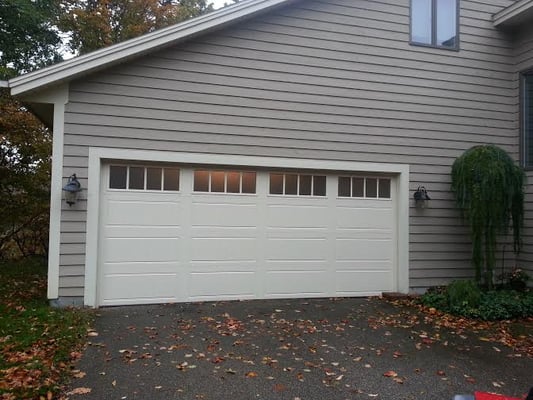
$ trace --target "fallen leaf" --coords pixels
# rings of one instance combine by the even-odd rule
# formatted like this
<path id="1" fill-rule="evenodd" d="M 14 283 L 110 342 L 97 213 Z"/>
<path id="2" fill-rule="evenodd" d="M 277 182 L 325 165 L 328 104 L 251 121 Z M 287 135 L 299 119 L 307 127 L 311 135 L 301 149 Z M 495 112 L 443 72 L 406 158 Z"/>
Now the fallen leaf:
<path id="1" fill-rule="evenodd" d="M 80 388 L 76 388 L 68 392 L 67 395 L 78 395 L 91 393 L 92 389 L 91 388 L 83 387 L 78 387 Z"/>
<path id="2" fill-rule="evenodd" d="M 388 377 L 396 377 L 399 375 L 394 371 L 391 370 L 386 372 L 383 375 L 383 376 Z"/>
<path id="3" fill-rule="evenodd" d="M 86 373 L 81 371 L 79 371 L 75 373 L 74 372 L 73 377 L 78 378 L 82 378 L 86 376 Z"/>
<path id="4" fill-rule="evenodd" d="M 254 378 L 258 376 L 259 375 L 255 372 L 251 371 L 245 374 L 245 377 L 250 378 Z"/>
<path id="5" fill-rule="evenodd" d="M 275 384 L 274 387 L 274 391 L 277 392 L 282 392 L 287 390 L 287 387 L 285 385 L 281 384 Z"/>

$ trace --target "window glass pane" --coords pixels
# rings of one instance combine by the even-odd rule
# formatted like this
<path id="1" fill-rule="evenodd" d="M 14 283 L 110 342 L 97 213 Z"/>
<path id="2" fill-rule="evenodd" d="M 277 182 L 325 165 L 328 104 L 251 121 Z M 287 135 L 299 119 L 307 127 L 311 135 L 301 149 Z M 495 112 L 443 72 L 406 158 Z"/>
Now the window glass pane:
<path id="1" fill-rule="evenodd" d="M 127 177 L 127 166 L 110 166 L 110 172 L 109 187 L 113 189 L 126 189 Z"/>
<path id="2" fill-rule="evenodd" d="M 173 168 L 165 168 L 164 171 L 164 190 L 168 190 L 177 191 L 179 190 L 179 169 Z"/>
<path id="3" fill-rule="evenodd" d="M 363 178 L 352 178 L 352 197 L 364 197 L 364 191 L 365 179 Z"/>
<path id="4" fill-rule="evenodd" d="M 269 193 L 272 194 L 283 194 L 283 174 L 270 174 L 270 188 Z"/>
<path id="5" fill-rule="evenodd" d="M 376 198 L 377 196 L 377 179 L 375 178 L 366 178 L 366 197 L 371 198 Z"/>
<path id="6" fill-rule="evenodd" d="M 256 173 L 254 172 L 244 172 L 242 175 L 242 193 L 251 194 L 255 194 L 256 192 Z"/>
<path id="7" fill-rule="evenodd" d="M 314 176 L 313 179 L 313 195 L 316 196 L 326 196 L 326 176 Z"/>
<path id="8" fill-rule="evenodd" d="M 432 0 L 411 0 L 411 40 L 417 43 L 428 44 L 432 44 L 432 5 L 431 7 Z"/>
<path id="9" fill-rule="evenodd" d="M 390 179 L 380 178 L 379 181 L 379 198 L 390 198 L 391 194 L 391 183 Z"/>
<path id="10" fill-rule="evenodd" d="M 241 175 L 240 172 L 228 172 L 227 175 L 227 192 L 230 193 L 240 193 L 240 179 Z"/>
<path id="11" fill-rule="evenodd" d="M 300 175 L 300 181 L 299 194 L 302 195 L 311 195 L 312 180 L 312 176 L 310 175 Z"/>
<path id="12" fill-rule="evenodd" d="M 533 166 L 533 74 L 531 75 L 525 75 L 524 78 L 523 112 L 523 141 L 524 149 L 523 153 L 524 157 L 524 166 L 529 167 Z"/>
<path id="13" fill-rule="evenodd" d="M 351 178 L 347 177 L 339 177 L 338 180 L 338 196 L 341 197 L 350 197 L 351 195 Z"/>
<path id="14" fill-rule="evenodd" d="M 290 195 L 295 195 L 299 192 L 297 192 L 298 179 L 298 175 L 292 174 L 286 174 L 285 177 L 285 194 Z"/>
<path id="15" fill-rule="evenodd" d="M 199 192 L 208 192 L 209 190 L 209 171 L 206 171 L 198 170 L 194 172 L 194 191 Z"/>
<path id="16" fill-rule="evenodd" d="M 147 168 L 147 190 L 161 190 L 162 173 L 162 169 L 160 168 Z"/>
<path id="17" fill-rule="evenodd" d="M 225 174 L 223 171 L 212 171 L 211 174 L 211 192 L 224 192 L 225 190 L 224 184 Z"/>
<path id="18" fill-rule="evenodd" d="M 129 189 L 143 190 L 144 188 L 144 174 L 145 168 L 143 167 L 130 167 L 129 170 Z"/>
<path id="19" fill-rule="evenodd" d="M 437 22 L 436 20 L 437 27 L 436 31 L 437 37 L 437 45 L 452 48 L 456 47 L 457 31 L 456 33 L 457 26 L 456 22 L 457 14 L 456 5 L 456 0 L 436 0 L 437 8 Z"/>

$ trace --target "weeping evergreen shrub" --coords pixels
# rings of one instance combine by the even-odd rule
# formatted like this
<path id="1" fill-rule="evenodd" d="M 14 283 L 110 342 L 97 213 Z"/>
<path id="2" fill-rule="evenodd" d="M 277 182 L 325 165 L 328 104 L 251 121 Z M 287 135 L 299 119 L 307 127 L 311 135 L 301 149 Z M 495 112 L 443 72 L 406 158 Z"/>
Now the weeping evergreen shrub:
<path id="1" fill-rule="evenodd" d="M 498 235 L 507 235 L 512 225 L 514 251 L 517 255 L 521 248 L 521 236 L 523 224 L 524 208 L 524 195 L 525 175 L 523 171 L 503 149 L 493 145 L 479 145 L 471 148 L 456 159 L 452 167 L 452 190 L 464 221 L 469 226 L 472 243 L 472 262 L 475 269 L 477 283 L 481 283 L 482 279 L 490 289 L 493 283 L 493 272 L 495 264 L 497 239 Z"/>

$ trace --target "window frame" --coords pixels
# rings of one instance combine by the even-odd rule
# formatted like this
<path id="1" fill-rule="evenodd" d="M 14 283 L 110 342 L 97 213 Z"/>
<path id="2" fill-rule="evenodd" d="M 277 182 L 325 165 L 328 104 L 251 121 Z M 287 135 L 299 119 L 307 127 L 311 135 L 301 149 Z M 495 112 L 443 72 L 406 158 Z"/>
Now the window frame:
<path id="1" fill-rule="evenodd" d="M 418 42 L 413 40 L 413 0 L 410 0 L 410 9 L 409 32 L 409 44 L 415 46 L 430 48 L 441 49 L 453 51 L 460 51 L 460 0 L 454 0 L 456 5 L 456 11 L 455 28 L 456 36 L 455 44 L 453 47 L 449 46 L 437 45 L 437 0 L 431 0 L 431 43 L 426 43 Z"/>
<path id="2" fill-rule="evenodd" d="M 131 192 L 169 193 L 181 193 L 182 177 L 182 166 L 165 165 L 135 164 L 109 163 L 108 168 L 106 189 L 110 191 Z M 117 188 L 111 187 L 111 171 L 112 167 L 121 167 L 126 168 L 126 188 Z M 161 189 L 148 189 L 148 168 L 161 169 Z M 143 169 L 143 188 L 141 189 L 130 188 L 130 168 L 138 168 Z M 165 170 L 177 170 L 178 185 L 178 189 L 165 189 Z"/>
<path id="3" fill-rule="evenodd" d="M 191 193 L 194 195 L 222 195 L 245 196 L 257 196 L 257 171 L 253 170 L 237 169 L 202 168 L 192 168 L 192 182 Z M 207 190 L 203 191 L 195 189 L 196 177 L 196 172 L 207 172 L 208 185 Z M 222 173 L 224 181 L 223 184 L 223 191 L 212 191 L 212 177 L 213 173 Z M 228 191 L 228 178 L 231 173 L 239 173 L 239 192 Z M 254 192 L 243 192 L 245 174 L 254 174 Z"/>
<path id="4" fill-rule="evenodd" d="M 520 114 L 520 164 L 524 169 L 529 171 L 533 170 L 533 156 L 529 160 L 528 153 L 533 153 L 533 109 L 530 113 L 526 111 L 529 103 L 527 99 L 527 88 L 526 81 L 529 77 L 533 82 L 533 68 L 520 73 L 520 94 L 519 98 Z M 527 139 L 526 130 L 529 124 L 531 127 L 532 134 L 530 140 Z M 528 148 L 532 148 L 531 152 L 528 151 Z"/>
<path id="5" fill-rule="evenodd" d="M 299 171 L 293 171 L 291 172 L 285 171 L 268 172 L 268 178 L 267 195 L 270 196 L 282 197 L 301 198 L 316 198 L 321 199 L 328 198 L 327 187 L 327 174 L 323 174 L 311 172 Z M 282 178 L 282 193 L 271 193 L 272 183 L 272 175 L 280 175 Z M 296 176 L 296 193 L 286 193 L 286 176 Z M 310 194 L 301 194 L 301 177 L 306 176 L 310 177 Z M 315 194 L 316 185 L 315 178 L 324 178 L 324 194 Z"/>
<path id="6" fill-rule="evenodd" d="M 337 177 L 337 191 L 336 195 L 337 199 L 348 199 L 371 200 L 388 201 L 392 201 L 393 197 L 393 178 L 389 176 L 356 175 L 346 174 L 339 174 Z M 342 196 L 339 194 L 340 178 L 349 179 L 350 183 L 350 196 Z M 354 196 L 353 183 L 354 179 L 363 179 L 363 196 Z M 367 179 L 371 179 L 376 180 L 376 197 L 371 197 L 367 195 Z M 389 187 L 389 197 L 381 197 L 380 192 L 381 180 L 389 182 L 388 189 Z"/>

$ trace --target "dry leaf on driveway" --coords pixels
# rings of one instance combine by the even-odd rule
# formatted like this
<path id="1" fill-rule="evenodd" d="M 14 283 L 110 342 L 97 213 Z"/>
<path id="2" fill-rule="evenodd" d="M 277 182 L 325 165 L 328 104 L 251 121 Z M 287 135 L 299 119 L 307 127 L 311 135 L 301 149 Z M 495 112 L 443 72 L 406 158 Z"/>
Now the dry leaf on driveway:
<path id="1" fill-rule="evenodd" d="M 91 388 L 83 387 L 78 387 L 68 392 L 67 395 L 79 395 L 91 393 L 92 389 Z"/>

